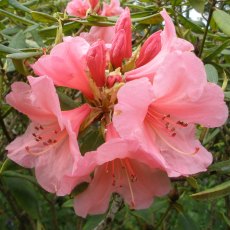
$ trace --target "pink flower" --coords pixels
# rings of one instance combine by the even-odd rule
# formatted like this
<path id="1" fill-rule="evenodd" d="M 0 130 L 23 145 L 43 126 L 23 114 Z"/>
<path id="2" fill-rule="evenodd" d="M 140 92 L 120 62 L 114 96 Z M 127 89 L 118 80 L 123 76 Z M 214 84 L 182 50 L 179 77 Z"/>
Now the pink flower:
<path id="1" fill-rule="evenodd" d="M 169 192 L 170 188 L 169 178 L 168 180 L 166 173 L 162 171 L 162 167 L 158 158 L 153 157 L 141 149 L 137 142 L 132 140 L 127 140 L 121 139 L 111 125 L 108 128 L 107 138 L 106 143 L 99 147 L 97 151 L 89 152 L 85 155 L 81 165 L 84 170 L 84 173 L 89 173 L 94 172 L 92 180 L 86 190 L 75 197 L 74 206 L 76 214 L 86 218 L 87 214 L 99 214 L 103 213 L 107 210 L 112 192 L 118 193 L 123 197 L 125 202 L 133 209 L 143 209 L 150 206 L 155 196 L 162 196 Z"/>
<path id="2" fill-rule="evenodd" d="M 86 55 L 90 47 L 89 43 L 84 40 L 83 38 L 79 37 L 71 38 L 73 37 L 66 37 L 64 42 L 60 43 L 54 47 L 51 51 L 49 55 L 44 55 L 35 62 L 32 66 L 35 73 L 40 76 L 45 75 L 50 77 L 54 81 L 55 85 L 68 87 L 76 89 L 82 91 L 87 98 L 92 99 L 93 97 L 93 93 L 90 86 L 89 79 L 86 73 L 87 66 Z"/>
<path id="3" fill-rule="evenodd" d="M 72 175 L 76 169 L 78 162 L 81 157 L 76 139 L 81 124 L 91 111 L 90 107 L 86 104 L 78 108 L 68 111 L 61 111 L 58 97 L 56 93 L 52 80 L 47 77 L 40 77 L 38 78 L 28 77 L 29 85 L 22 82 L 17 82 L 12 85 L 12 92 L 6 96 L 6 101 L 12 106 L 29 117 L 31 122 L 25 133 L 21 136 L 17 138 L 7 146 L 8 153 L 8 157 L 12 160 L 24 167 L 35 168 L 35 172 L 37 180 L 45 190 L 60 195 L 65 195 L 70 193 L 74 185 L 68 182 L 68 180 L 64 179 L 65 175 Z"/>
<path id="4" fill-rule="evenodd" d="M 205 171 L 212 161 L 212 156 L 200 143 L 195 136 L 195 124 L 200 124 L 207 127 L 215 127 L 220 126 L 226 121 L 228 114 L 227 107 L 224 101 L 224 95 L 220 87 L 207 81 L 203 64 L 193 53 L 186 51 L 182 52 L 176 51 L 169 54 L 166 61 L 159 66 L 155 73 L 153 84 L 143 74 L 142 78 L 127 83 L 118 91 L 118 103 L 115 107 L 113 122 L 120 136 L 124 138 L 136 138 L 141 144 L 143 148 L 153 156 L 160 155 L 164 158 L 167 171 L 170 176 L 188 175 L 197 173 L 201 171 Z"/>

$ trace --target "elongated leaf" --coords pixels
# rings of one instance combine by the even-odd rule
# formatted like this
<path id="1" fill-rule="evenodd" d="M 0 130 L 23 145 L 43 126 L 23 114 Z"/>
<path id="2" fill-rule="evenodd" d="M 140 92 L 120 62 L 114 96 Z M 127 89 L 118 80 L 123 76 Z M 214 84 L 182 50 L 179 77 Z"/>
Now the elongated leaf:
<path id="1" fill-rule="evenodd" d="M 21 53 L 17 53 L 9 54 L 6 56 L 7 58 L 18 59 L 24 59 L 36 56 L 38 56 L 42 55 L 42 52 L 19 52 Z"/>
<path id="2" fill-rule="evenodd" d="M 229 38 L 228 40 L 227 40 L 222 44 L 221 45 L 216 47 L 213 51 L 204 58 L 204 62 L 208 62 L 210 61 L 219 54 L 227 47 L 229 46 L 230 42 Z"/>
<path id="3" fill-rule="evenodd" d="M 216 83 L 218 82 L 218 73 L 216 69 L 213 65 L 209 64 L 206 64 L 205 67 L 206 72 L 207 76 L 209 82 Z"/>
<path id="4" fill-rule="evenodd" d="M 159 13 L 155 14 L 153 14 L 148 16 L 142 17 L 138 17 L 132 18 L 132 22 L 137 22 L 143 24 L 158 24 L 162 22 L 163 20 L 163 19 Z"/>
<path id="5" fill-rule="evenodd" d="M 213 17 L 217 25 L 226 35 L 230 36 L 230 15 L 223 11 L 218 9 L 216 9 L 213 14 Z"/>
<path id="6" fill-rule="evenodd" d="M 219 162 L 214 164 L 210 166 L 208 170 L 211 172 L 215 171 L 216 172 L 222 174 L 229 174 L 230 172 L 230 160 L 226 160 L 226 161 Z"/>
<path id="7" fill-rule="evenodd" d="M 57 22 L 57 19 L 47 14 L 41 12 L 33 11 L 31 12 L 32 18 L 36 21 L 46 23 L 50 23 Z"/>
<path id="8" fill-rule="evenodd" d="M 25 18 L 26 17 L 21 17 L 12 13 L 8 12 L 4 10 L 0 9 L 0 14 L 1 14 L 10 18 L 14 20 L 22 23 L 27 25 L 31 25 L 36 24 L 36 23 L 32 21 Z"/>
<path id="9" fill-rule="evenodd" d="M 230 194 L 230 181 L 228 181 L 226 182 L 221 184 L 214 187 L 198 193 L 192 194 L 191 197 L 198 200 L 211 200 L 220 198 L 226 196 Z"/>
<path id="10" fill-rule="evenodd" d="M 5 46 L 1 44 L 0 45 L 0 53 L 7 54 L 18 53 L 19 51 L 19 50 L 6 46 Z"/>
<path id="11" fill-rule="evenodd" d="M 35 219 L 39 219 L 38 200 L 38 195 L 34 187 L 31 183 L 22 178 L 6 177 L 4 178 L 4 182 L 12 193 L 15 198 L 17 202 L 31 217 Z"/>
<path id="12" fill-rule="evenodd" d="M 17 9 L 22 10 L 22 11 L 30 13 L 31 11 L 31 10 L 18 2 L 19 1 L 13 0 L 8 0 L 10 5 Z"/>

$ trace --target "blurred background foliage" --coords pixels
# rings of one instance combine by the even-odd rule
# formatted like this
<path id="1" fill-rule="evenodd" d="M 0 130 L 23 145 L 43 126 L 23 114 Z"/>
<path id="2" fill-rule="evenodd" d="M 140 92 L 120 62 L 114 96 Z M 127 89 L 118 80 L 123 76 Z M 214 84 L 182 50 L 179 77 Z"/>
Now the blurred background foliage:
<path id="1" fill-rule="evenodd" d="M 52 1 L 38 0 L 0 0 L 0 144 L 0 230 L 7 230 L 16 229 L 27 230 L 58 229 L 62 230 L 77 229 L 89 230 L 94 228 L 106 215 L 93 216 L 83 219 L 76 216 L 72 207 L 72 196 L 62 197 L 57 197 L 44 191 L 37 183 L 32 170 L 24 169 L 6 158 L 5 146 L 17 136 L 23 133 L 28 123 L 27 118 L 7 105 L 4 100 L 5 96 L 10 90 L 10 85 L 16 81 L 26 81 L 26 76 L 32 73 L 30 65 L 45 52 L 49 52 L 53 45 L 62 41 L 62 36 L 77 35 L 82 31 L 88 31 L 92 25 L 106 26 L 113 25 L 117 18 L 113 17 L 108 18 L 90 14 L 86 19 L 78 19 L 74 21 L 64 13 L 67 1 L 63 0 Z M 210 230 L 214 229 L 223 230 L 230 229 L 230 130 L 229 121 L 223 127 L 214 129 L 206 129 L 198 126 L 198 135 L 203 145 L 214 155 L 214 164 L 204 173 L 187 178 L 172 179 L 172 191 L 167 197 L 156 199 L 153 205 L 147 210 L 133 211 L 124 206 L 117 214 L 113 222 L 109 225 L 107 229 L 137 230 L 141 229 Z M 230 1 L 204 0 L 151 0 L 135 1 L 122 1 L 122 6 L 129 6 L 132 12 L 133 30 L 133 44 L 135 48 L 140 44 L 151 34 L 162 27 L 162 19 L 158 13 L 163 7 L 167 9 L 174 21 L 178 36 L 189 40 L 195 46 L 195 52 L 204 62 L 209 81 L 219 84 L 225 92 L 225 98 L 228 104 L 230 100 L 230 86 L 228 82 L 230 75 Z M 80 144 L 83 152 L 96 148 L 101 142 L 96 129 L 87 131 L 80 136 Z M 81 99 L 80 95 L 70 90 L 59 89 L 63 109 L 67 109 L 73 103 L 72 99 Z M 63 90 L 67 96 L 62 95 Z"/>

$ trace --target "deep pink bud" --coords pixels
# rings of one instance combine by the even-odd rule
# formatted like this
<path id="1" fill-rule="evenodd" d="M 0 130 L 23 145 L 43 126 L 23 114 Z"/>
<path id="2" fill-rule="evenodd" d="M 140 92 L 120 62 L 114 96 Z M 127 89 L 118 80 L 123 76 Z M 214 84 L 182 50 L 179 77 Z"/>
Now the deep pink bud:
<path id="1" fill-rule="evenodd" d="M 122 61 L 125 57 L 126 45 L 126 35 L 124 30 L 122 29 L 115 34 L 114 40 L 113 38 L 111 49 L 110 52 L 110 60 L 113 66 L 113 67 L 117 68 L 122 66 Z"/>
<path id="2" fill-rule="evenodd" d="M 150 61 L 158 54 L 161 49 L 161 35 L 160 37 L 161 31 L 157 31 L 148 38 L 145 42 L 141 48 L 139 57 L 136 62 L 136 66 L 137 68 L 144 65 Z"/>
<path id="3" fill-rule="evenodd" d="M 99 4 L 99 0 L 89 0 L 89 4 L 90 3 L 92 9 L 93 9 Z"/>
<path id="4" fill-rule="evenodd" d="M 124 58 L 130 58 L 132 54 L 132 38 L 131 23 L 130 12 L 128 8 L 127 7 L 123 13 L 122 13 L 117 22 L 115 26 L 115 33 L 117 33 L 121 30 L 124 30 L 125 32 L 125 36 L 126 40 L 122 41 L 126 44 L 124 54 Z"/>
<path id="5" fill-rule="evenodd" d="M 88 67 L 93 78 L 97 86 L 100 87 L 104 86 L 105 82 L 105 76 L 106 58 L 106 52 L 105 45 L 103 40 L 98 40 L 97 42 L 93 43 L 89 50 L 88 50 L 86 58 Z"/>

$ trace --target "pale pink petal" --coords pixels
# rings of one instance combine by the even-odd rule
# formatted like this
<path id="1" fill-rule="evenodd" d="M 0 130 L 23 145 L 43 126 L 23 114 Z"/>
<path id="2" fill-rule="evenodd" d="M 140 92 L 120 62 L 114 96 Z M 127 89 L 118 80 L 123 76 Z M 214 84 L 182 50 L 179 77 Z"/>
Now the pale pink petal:
<path id="1" fill-rule="evenodd" d="M 45 75 L 49 76 L 53 80 L 56 85 L 68 87 L 77 89 L 83 92 L 83 94 L 89 98 L 93 98 L 92 92 L 89 84 L 89 80 L 86 74 L 86 60 L 85 56 L 90 46 L 82 37 L 76 37 L 71 39 L 69 38 L 63 42 L 55 46 L 51 51 L 50 55 L 44 55 L 35 62 L 32 67 L 37 75 Z"/>
<path id="2" fill-rule="evenodd" d="M 112 177 L 108 174 L 106 174 L 103 167 L 99 167 L 95 170 L 94 174 L 94 178 L 87 189 L 83 192 L 75 197 L 74 202 L 74 207 L 76 214 L 80 216 L 85 218 L 88 214 L 100 214 L 105 213 L 109 205 L 110 197 L 114 189 L 112 185 Z"/>
<path id="3" fill-rule="evenodd" d="M 154 97 L 151 84 L 147 78 L 144 78 L 126 83 L 118 92 L 117 99 L 118 97 L 118 103 L 116 106 L 115 104 L 113 120 L 114 125 L 118 132 L 122 137 L 129 136 L 132 132 L 140 127 L 143 123 L 148 110 L 148 107 L 151 103 Z"/>
<path id="4" fill-rule="evenodd" d="M 92 44 L 92 45 L 88 51 L 86 58 L 87 60 L 87 64 L 90 71 L 92 77 L 96 83 L 97 87 L 101 87 L 105 85 L 105 76 L 106 58 L 106 50 L 105 45 L 103 40 L 101 40 Z"/>
<path id="5" fill-rule="evenodd" d="M 70 15 L 82 18 L 86 17 L 87 10 L 90 9 L 90 3 L 89 5 L 88 1 L 82 0 L 73 0 L 68 3 L 66 8 L 66 12 Z"/>
<path id="6" fill-rule="evenodd" d="M 137 60 L 136 61 L 136 66 L 137 68 L 143 65 L 144 65 L 154 58 L 160 51 L 161 49 L 161 39 L 160 35 L 161 31 L 158 31 L 153 34 L 146 40 L 141 48 L 139 56 Z"/>
<path id="7" fill-rule="evenodd" d="M 177 38 L 177 37 L 174 25 L 171 18 L 169 16 L 165 9 L 162 9 L 164 10 L 160 12 L 162 17 L 164 18 L 165 24 L 164 30 L 162 31 L 161 35 L 162 49 L 166 49 L 168 51 L 178 50 L 183 51 L 191 51 L 194 49 L 193 45 L 189 42 L 183 39 Z"/>
<path id="8" fill-rule="evenodd" d="M 66 181 L 64 176 L 73 174 L 73 171 L 75 171 L 76 163 L 76 159 L 79 159 L 81 157 L 78 148 L 76 138 L 76 134 L 72 134 L 72 136 L 67 137 L 60 143 L 55 146 L 50 148 L 50 150 L 43 154 L 37 159 L 35 169 L 36 177 L 39 183 L 46 191 L 57 194 L 62 196 L 70 193 L 76 184 L 70 184 L 69 181 Z"/>
<path id="9" fill-rule="evenodd" d="M 16 82 L 12 84 L 12 92 L 6 96 L 6 102 L 19 111 L 27 115 L 31 120 L 36 121 L 50 121 L 54 120 L 56 115 L 60 120 L 60 109 L 59 100 L 54 87 L 52 80 L 47 77 L 42 77 L 38 78 L 28 77 L 29 82 L 31 86 L 25 83 L 20 82 Z M 61 124 L 61 119 L 60 122 Z"/>
<path id="10" fill-rule="evenodd" d="M 170 188 L 170 182 L 168 178 L 166 173 L 156 169 L 152 169 L 148 167 L 144 164 L 140 163 L 136 160 L 134 160 L 130 161 L 130 162 L 135 170 L 136 175 L 137 179 L 135 182 L 131 182 L 131 186 L 128 185 L 128 181 L 125 185 L 117 191 L 124 199 L 126 203 L 128 203 L 131 208 L 136 209 L 142 209 L 149 208 L 153 201 L 155 196 L 163 196 L 167 194 L 169 192 Z M 130 190 L 131 189 L 133 194 L 133 198 Z M 127 180 L 127 178 L 123 178 L 125 179 Z"/>
<path id="11" fill-rule="evenodd" d="M 161 131 L 163 130 L 158 130 L 158 139 L 156 143 L 159 147 L 160 151 L 166 162 L 166 166 L 169 176 L 174 177 L 180 176 L 182 175 L 186 176 L 198 173 L 199 172 L 206 171 L 208 166 L 212 163 L 212 155 L 202 146 L 198 140 L 196 140 L 195 133 L 195 125 L 189 125 L 188 127 L 180 128 L 175 129 L 176 135 L 173 137 L 165 133 Z"/>
<path id="12" fill-rule="evenodd" d="M 158 70 L 154 79 L 153 86 L 155 97 L 157 98 L 154 103 L 157 110 L 164 114 L 170 114 L 176 117 L 183 122 L 201 124 L 207 127 L 216 127 L 222 125 L 226 120 L 228 116 L 228 110 L 226 105 L 224 102 L 224 94 L 220 87 L 211 83 L 207 83 L 205 70 L 202 62 L 193 53 L 186 52 L 179 54 L 170 54 L 167 60 L 167 63 Z"/>
<path id="13" fill-rule="evenodd" d="M 101 27 L 93 26 L 88 33 L 84 32 L 80 34 L 80 37 L 84 38 L 89 44 L 91 44 L 99 40 L 103 40 L 105 42 L 106 46 L 111 46 L 112 41 L 115 35 L 115 27 L 113 26 L 105 27 Z"/>
<path id="14" fill-rule="evenodd" d="M 110 3 L 110 4 L 105 3 L 107 2 L 103 2 L 103 8 L 101 14 L 101 15 L 106 16 L 116 16 L 121 14 L 124 10 L 121 6 L 120 8 L 120 1 L 118 0 L 111 0 Z"/>
<path id="15" fill-rule="evenodd" d="M 200 59 L 196 57 L 194 53 L 188 52 L 175 52 L 167 55 L 167 62 L 160 66 L 156 72 L 153 82 L 154 93 L 156 97 L 161 99 L 165 97 L 170 98 L 173 100 L 177 100 L 179 98 L 183 98 L 188 97 L 191 101 L 194 100 L 194 101 L 202 95 L 204 87 L 207 83 L 206 75 L 203 63 Z"/>
<path id="16" fill-rule="evenodd" d="M 24 134 L 18 137 L 7 146 L 6 149 L 8 152 L 7 157 L 18 164 L 24 167 L 31 168 L 35 167 L 36 159 L 37 158 L 32 155 L 27 153 L 29 152 L 25 151 L 25 147 L 29 145 L 33 145 L 37 144 L 32 135 L 34 129 L 34 125 L 35 124 L 31 123 Z"/>

